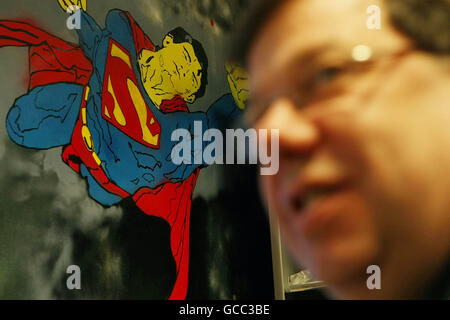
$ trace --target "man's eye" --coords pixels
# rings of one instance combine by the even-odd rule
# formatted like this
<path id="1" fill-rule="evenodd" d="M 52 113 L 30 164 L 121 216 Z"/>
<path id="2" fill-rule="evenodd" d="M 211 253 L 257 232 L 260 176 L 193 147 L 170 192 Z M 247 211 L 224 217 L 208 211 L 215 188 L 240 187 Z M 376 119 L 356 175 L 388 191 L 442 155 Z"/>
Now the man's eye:
<path id="1" fill-rule="evenodd" d="M 342 71 L 342 69 L 337 67 L 330 67 L 323 69 L 319 72 L 316 75 L 314 81 L 314 85 L 320 85 L 328 83 L 336 78 Z"/>
<path id="2" fill-rule="evenodd" d="M 341 95 L 345 92 L 345 86 L 343 82 L 342 82 L 348 72 L 348 68 L 344 67 L 329 67 L 321 70 L 316 75 L 304 92 L 305 94 L 303 102 L 307 104 L 311 103 L 324 102 L 337 97 Z"/>

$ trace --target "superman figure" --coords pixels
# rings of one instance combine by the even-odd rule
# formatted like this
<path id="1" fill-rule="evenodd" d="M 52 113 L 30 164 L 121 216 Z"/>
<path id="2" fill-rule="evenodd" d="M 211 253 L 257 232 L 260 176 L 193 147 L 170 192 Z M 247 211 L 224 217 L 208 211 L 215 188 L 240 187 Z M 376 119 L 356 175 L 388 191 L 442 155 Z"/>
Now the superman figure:
<path id="1" fill-rule="evenodd" d="M 10 138 L 17 144 L 28 148 L 43 149 L 63 146 L 62 159 L 87 181 L 89 195 L 103 206 L 111 206 L 130 196 L 139 208 L 147 214 L 165 219 L 171 227 L 171 250 L 176 263 L 177 278 L 169 299 L 184 299 L 187 293 L 189 256 L 189 229 L 191 198 L 199 171 L 204 164 L 187 164 L 175 165 L 171 160 L 171 152 L 176 143 L 171 140 L 171 132 L 180 127 L 193 132 L 193 121 L 201 121 L 204 129 L 213 128 L 223 129 L 223 124 L 237 117 L 244 106 L 238 95 L 243 91 L 233 79 L 232 74 L 228 76 L 232 93 L 222 96 L 205 112 L 190 113 L 187 106 L 203 95 L 207 84 L 207 58 L 202 45 L 181 28 L 174 29 L 165 36 L 161 47 L 156 47 L 128 13 L 118 10 L 109 11 L 105 28 L 101 29 L 87 13 L 85 0 L 59 0 L 61 6 L 65 11 L 68 5 L 79 5 L 81 18 L 81 28 L 77 30 L 80 45 L 69 43 L 47 33 L 26 22 L 0 20 L 0 46 L 29 46 L 29 92 L 16 100 L 7 116 L 6 127 Z"/>

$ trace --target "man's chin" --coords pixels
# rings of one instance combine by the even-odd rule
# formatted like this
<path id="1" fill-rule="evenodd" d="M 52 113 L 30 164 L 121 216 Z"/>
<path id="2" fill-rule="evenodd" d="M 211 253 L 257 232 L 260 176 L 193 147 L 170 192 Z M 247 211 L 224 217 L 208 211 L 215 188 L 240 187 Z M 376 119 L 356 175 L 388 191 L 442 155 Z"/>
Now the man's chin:
<path id="1" fill-rule="evenodd" d="M 305 260 L 298 256 L 304 266 L 311 271 L 315 278 L 319 280 L 324 281 L 330 284 L 339 284 L 344 282 L 367 277 L 366 271 L 368 266 L 372 264 L 376 255 L 373 247 L 368 245 L 368 243 L 360 242 L 356 239 L 346 239 L 344 240 L 336 240 L 330 243 L 317 246 L 310 252 L 309 259 Z"/>

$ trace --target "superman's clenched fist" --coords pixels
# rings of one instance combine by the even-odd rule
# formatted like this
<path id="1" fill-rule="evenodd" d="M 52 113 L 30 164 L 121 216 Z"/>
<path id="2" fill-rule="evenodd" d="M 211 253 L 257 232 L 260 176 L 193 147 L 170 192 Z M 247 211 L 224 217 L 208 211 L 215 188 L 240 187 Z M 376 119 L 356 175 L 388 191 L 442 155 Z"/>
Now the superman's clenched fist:
<path id="1" fill-rule="evenodd" d="M 84 11 L 86 11 L 86 4 L 87 0 L 58 0 L 59 4 L 64 11 L 67 11 L 67 9 L 73 6 L 76 6 L 80 8 Z"/>

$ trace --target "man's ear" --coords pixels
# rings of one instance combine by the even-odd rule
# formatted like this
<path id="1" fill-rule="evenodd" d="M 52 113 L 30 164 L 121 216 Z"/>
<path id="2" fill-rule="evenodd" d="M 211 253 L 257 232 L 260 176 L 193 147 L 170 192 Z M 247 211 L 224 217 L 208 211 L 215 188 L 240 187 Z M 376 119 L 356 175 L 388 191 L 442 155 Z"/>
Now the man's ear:
<path id="1" fill-rule="evenodd" d="M 164 37 L 163 42 L 163 47 L 167 47 L 168 45 L 173 44 L 173 39 L 172 35 L 168 34 Z"/>

